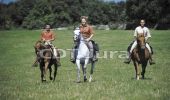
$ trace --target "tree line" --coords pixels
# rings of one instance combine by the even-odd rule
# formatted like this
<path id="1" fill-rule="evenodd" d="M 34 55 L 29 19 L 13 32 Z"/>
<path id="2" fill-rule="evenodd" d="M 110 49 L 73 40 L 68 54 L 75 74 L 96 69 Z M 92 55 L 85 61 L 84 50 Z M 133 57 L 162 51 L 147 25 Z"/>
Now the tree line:
<path id="1" fill-rule="evenodd" d="M 155 29 L 170 29 L 170 0 L 127 0 L 126 5 L 126 14 L 128 17 L 129 24 L 127 28 L 131 28 L 135 26 L 134 23 L 135 25 L 138 21 L 139 23 L 139 19 L 145 19 L 147 23 L 148 26 Z"/>
<path id="2" fill-rule="evenodd" d="M 49 24 L 53 26 L 54 27 L 62 27 L 71 25 L 79 23 L 80 19 L 80 16 L 85 15 L 85 16 L 89 16 L 89 22 L 93 24 L 108 24 L 111 22 L 119 21 L 123 21 L 125 20 L 123 16 L 125 15 L 125 3 L 105 3 L 101 1 L 97 0 L 18 0 L 17 2 L 11 3 L 7 5 L 5 4 L 1 4 L 0 12 L 1 14 L 0 18 L 0 22 L 1 28 L 5 28 L 7 29 L 13 27 L 19 27 L 31 29 L 38 28 L 42 28 L 45 24 Z"/>
<path id="3" fill-rule="evenodd" d="M 89 17 L 89 23 L 94 25 L 103 24 L 108 25 L 116 23 L 127 23 L 127 29 L 131 29 L 137 24 L 139 19 L 147 19 L 145 20 L 149 23 L 148 25 L 153 28 L 159 29 L 161 25 L 163 25 L 169 28 L 170 18 L 170 1 L 168 0 L 128 0 L 125 2 L 119 2 L 117 3 L 113 2 L 107 3 L 109 2 L 104 2 L 101 0 L 16 0 L 16 2 L 10 3 L 8 4 L 0 3 L 0 29 L 22 28 L 31 29 L 35 29 L 42 28 L 45 24 L 49 24 L 53 26 L 54 27 L 66 27 L 72 25 L 76 25 L 78 24 L 80 20 L 80 16 L 84 15 Z"/>

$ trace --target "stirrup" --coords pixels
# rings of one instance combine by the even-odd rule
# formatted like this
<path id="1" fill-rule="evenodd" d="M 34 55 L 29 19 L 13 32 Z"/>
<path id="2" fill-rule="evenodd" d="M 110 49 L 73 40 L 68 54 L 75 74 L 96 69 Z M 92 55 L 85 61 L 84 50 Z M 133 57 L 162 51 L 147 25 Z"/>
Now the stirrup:
<path id="1" fill-rule="evenodd" d="M 92 60 L 92 61 L 96 62 L 94 61 L 98 61 L 99 60 L 95 57 L 93 57 Z"/>
<path id="2" fill-rule="evenodd" d="M 124 63 L 129 64 L 131 61 L 130 57 L 128 60 L 127 58 L 124 62 Z"/>
<path id="3" fill-rule="evenodd" d="M 74 59 L 70 59 L 71 62 L 75 64 L 76 61 Z"/>
<path id="4" fill-rule="evenodd" d="M 148 62 L 151 64 L 149 65 L 157 64 L 153 61 Z"/>
<path id="5" fill-rule="evenodd" d="M 31 66 L 34 67 L 38 67 L 38 61 L 37 63 L 35 63 Z"/>
<path id="6" fill-rule="evenodd" d="M 56 63 L 58 64 L 56 65 L 61 66 L 61 63 L 59 62 Z"/>

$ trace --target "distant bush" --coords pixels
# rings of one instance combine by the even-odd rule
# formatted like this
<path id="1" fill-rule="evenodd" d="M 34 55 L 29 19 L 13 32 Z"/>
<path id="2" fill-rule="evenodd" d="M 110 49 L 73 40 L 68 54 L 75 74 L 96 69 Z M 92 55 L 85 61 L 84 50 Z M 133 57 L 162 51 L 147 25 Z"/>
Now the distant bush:
<path id="1" fill-rule="evenodd" d="M 24 21 L 22 25 L 23 28 L 32 29 L 39 29 L 44 27 L 45 23 L 43 21 L 39 20 L 32 20 L 28 21 Z"/>

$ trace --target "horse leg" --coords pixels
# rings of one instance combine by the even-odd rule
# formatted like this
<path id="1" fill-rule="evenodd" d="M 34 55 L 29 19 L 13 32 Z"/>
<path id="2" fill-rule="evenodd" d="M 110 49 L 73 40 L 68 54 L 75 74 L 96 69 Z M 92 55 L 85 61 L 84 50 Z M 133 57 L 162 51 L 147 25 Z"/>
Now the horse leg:
<path id="1" fill-rule="evenodd" d="M 41 76 L 41 80 L 43 83 L 44 79 L 44 67 L 41 61 L 40 66 Z"/>
<path id="2" fill-rule="evenodd" d="M 55 81 L 57 73 L 58 65 L 56 64 L 54 64 L 54 77 L 53 81 Z"/>
<path id="3" fill-rule="evenodd" d="M 96 63 L 92 61 L 91 66 L 90 76 L 89 81 L 90 83 L 92 80 L 92 75 L 94 71 L 95 64 Z"/>
<path id="4" fill-rule="evenodd" d="M 53 79 L 52 74 L 52 68 L 50 63 L 49 69 L 50 77 L 49 77 L 51 81 Z"/>
<path id="5" fill-rule="evenodd" d="M 136 73 L 136 79 L 139 80 L 139 74 L 140 76 L 139 71 L 139 65 L 135 60 L 134 64 Z"/>
<path id="6" fill-rule="evenodd" d="M 142 74 L 142 79 L 146 78 L 145 77 L 145 71 L 147 64 L 147 63 L 146 61 L 143 65 L 142 63 L 142 71 L 141 76 Z"/>
<path id="7" fill-rule="evenodd" d="M 80 66 L 80 60 L 78 59 L 76 59 L 77 69 L 77 83 L 80 83 L 80 68 L 81 64 Z"/>
<path id="8" fill-rule="evenodd" d="M 137 66 L 137 78 L 135 79 L 139 80 L 140 76 L 140 67 L 138 63 Z"/>
<path id="9" fill-rule="evenodd" d="M 84 82 L 88 81 L 87 80 L 86 72 L 88 61 L 88 59 L 85 59 L 85 61 L 83 65 L 82 64 L 83 70 Z"/>
<path id="10" fill-rule="evenodd" d="M 49 64 L 49 63 L 48 59 L 47 61 L 45 61 L 44 73 L 44 77 L 43 81 L 46 81 L 46 76 Z"/>

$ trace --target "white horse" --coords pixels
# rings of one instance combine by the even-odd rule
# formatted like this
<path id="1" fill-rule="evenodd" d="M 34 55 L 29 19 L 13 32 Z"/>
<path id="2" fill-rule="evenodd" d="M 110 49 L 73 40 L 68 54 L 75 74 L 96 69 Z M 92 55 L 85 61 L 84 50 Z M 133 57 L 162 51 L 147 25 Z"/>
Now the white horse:
<path id="1" fill-rule="evenodd" d="M 79 84 L 80 80 L 80 68 L 82 67 L 84 79 L 84 82 L 88 81 L 87 80 L 86 72 L 87 66 L 87 65 L 90 61 L 91 65 L 91 69 L 89 81 L 90 83 L 92 80 L 92 76 L 95 65 L 95 62 L 90 60 L 89 61 L 90 56 L 90 52 L 88 47 L 87 46 L 85 42 L 86 42 L 85 40 L 80 33 L 79 27 L 78 29 L 77 27 L 75 31 L 74 29 L 74 41 L 79 40 L 77 39 L 81 40 L 78 42 L 80 42 L 78 47 L 77 50 L 76 64 L 77 66 L 77 81 Z"/>

